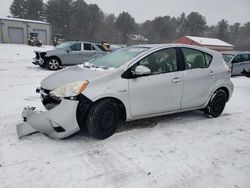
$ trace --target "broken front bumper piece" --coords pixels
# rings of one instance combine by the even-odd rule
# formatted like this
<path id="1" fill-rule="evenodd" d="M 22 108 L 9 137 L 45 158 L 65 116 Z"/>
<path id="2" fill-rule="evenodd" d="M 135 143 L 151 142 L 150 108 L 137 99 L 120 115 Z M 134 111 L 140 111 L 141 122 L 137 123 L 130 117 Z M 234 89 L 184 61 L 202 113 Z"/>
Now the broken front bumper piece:
<path id="1" fill-rule="evenodd" d="M 17 125 L 17 129 L 18 137 L 21 138 L 24 136 L 37 132 L 40 132 L 45 134 L 49 136 L 50 137 L 58 139 L 61 138 L 65 138 L 79 131 L 80 129 L 77 122 L 76 115 L 76 110 L 78 105 L 78 101 L 70 100 L 63 99 L 59 105 L 51 110 L 44 112 L 40 112 L 34 111 L 34 107 L 24 109 L 22 114 L 24 121 L 24 122 Z"/>

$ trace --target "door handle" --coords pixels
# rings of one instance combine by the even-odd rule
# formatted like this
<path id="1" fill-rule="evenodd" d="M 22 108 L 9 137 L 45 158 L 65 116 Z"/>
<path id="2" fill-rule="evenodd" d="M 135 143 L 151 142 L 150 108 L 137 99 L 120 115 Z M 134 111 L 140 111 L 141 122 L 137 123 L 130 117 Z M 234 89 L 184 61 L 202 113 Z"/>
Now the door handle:
<path id="1" fill-rule="evenodd" d="M 209 74 L 210 76 L 214 76 L 215 74 L 215 72 L 214 71 L 210 71 Z"/>
<path id="2" fill-rule="evenodd" d="M 176 78 L 172 79 L 172 81 L 173 83 L 177 83 L 181 82 L 181 79 L 179 78 Z"/>

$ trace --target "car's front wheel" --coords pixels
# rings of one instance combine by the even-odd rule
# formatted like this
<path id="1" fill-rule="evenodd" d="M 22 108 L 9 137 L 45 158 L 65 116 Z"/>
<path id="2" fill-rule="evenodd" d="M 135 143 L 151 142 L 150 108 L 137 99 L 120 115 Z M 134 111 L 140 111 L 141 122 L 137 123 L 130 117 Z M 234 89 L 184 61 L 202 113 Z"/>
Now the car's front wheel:
<path id="1" fill-rule="evenodd" d="M 50 70 L 58 70 L 60 67 L 60 60 L 58 58 L 52 57 L 53 58 L 49 58 L 47 62 L 47 68 Z"/>
<path id="2" fill-rule="evenodd" d="M 215 118 L 219 116 L 220 116 L 224 109 L 226 104 L 227 96 L 225 92 L 226 91 L 221 90 L 217 90 L 213 95 L 208 105 L 205 109 L 204 111 L 205 115 L 207 115 Z"/>
<path id="3" fill-rule="evenodd" d="M 106 99 L 95 103 L 91 108 L 88 114 L 87 119 L 87 128 L 90 135 L 96 138 L 100 139 L 104 139 L 110 136 L 115 132 L 121 121 L 120 122 L 119 107 L 118 105 L 114 100 L 110 99 Z"/>

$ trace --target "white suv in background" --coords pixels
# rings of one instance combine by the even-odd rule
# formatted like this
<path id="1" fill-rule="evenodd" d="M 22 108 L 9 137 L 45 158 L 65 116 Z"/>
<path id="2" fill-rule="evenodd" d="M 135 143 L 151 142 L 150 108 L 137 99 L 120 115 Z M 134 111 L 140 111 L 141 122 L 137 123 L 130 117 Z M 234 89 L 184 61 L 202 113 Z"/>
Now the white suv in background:
<path id="1" fill-rule="evenodd" d="M 23 112 L 24 122 L 17 125 L 17 128 L 19 137 L 38 131 L 54 138 L 64 138 L 69 136 L 80 130 L 80 127 L 86 127 L 90 134 L 96 138 L 103 139 L 111 136 L 122 121 L 129 121 L 180 112 L 199 109 L 204 111 L 205 114 L 211 117 L 217 117 L 223 112 L 225 105 L 231 97 L 233 90 L 233 85 L 230 80 L 231 74 L 229 67 L 225 64 L 221 53 L 204 48 L 186 45 L 172 44 L 163 44 L 159 45 L 142 45 L 123 48 L 99 58 L 85 64 L 72 67 L 59 71 L 42 80 L 41 86 L 37 91 L 41 93 L 43 105 L 49 110 L 45 112 L 37 112 L 32 108 L 25 108 Z"/>
<path id="2" fill-rule="evenodd" d="M 231 69 L 232 75 L 232 76 L 237 75 L 241 75 L 245 72 L 250 72 L 250 52 L 244 51 L 228 51 L 226 52 L 222 52 L 223 57 L 226 62 Z"/>

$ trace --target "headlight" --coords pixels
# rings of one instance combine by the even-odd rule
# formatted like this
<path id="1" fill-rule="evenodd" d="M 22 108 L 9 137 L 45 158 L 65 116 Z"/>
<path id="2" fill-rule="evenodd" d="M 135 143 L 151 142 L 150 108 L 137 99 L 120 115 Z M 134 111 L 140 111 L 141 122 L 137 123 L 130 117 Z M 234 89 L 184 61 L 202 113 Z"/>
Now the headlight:
<path id="1" fill-rule="evenodd" d="M 48 94 L 54 96 L 61 98 L 68 97 L 73 97 L 79 95 L 87 86 L 89 82 L 90 81 L 80 81 L 78 82 L 74 82 L 63 85 L 54 90 L 53 90 Z"/>

